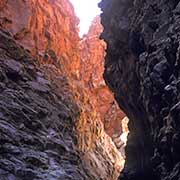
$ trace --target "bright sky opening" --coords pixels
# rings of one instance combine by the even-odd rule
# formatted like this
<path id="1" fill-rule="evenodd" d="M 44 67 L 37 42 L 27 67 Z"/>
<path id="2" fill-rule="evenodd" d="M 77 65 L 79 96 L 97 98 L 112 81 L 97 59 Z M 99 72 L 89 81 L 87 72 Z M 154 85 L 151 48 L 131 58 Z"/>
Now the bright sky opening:
<path id="1" fill-rule="evenodd" d="M 101 11 L 98 7 L 98 3 L 102 0 L 70 0 L 72 3 L 74 7 L 76 14 L 80 20 L 80 37 L 82 37 L 82 35 L 87 33 L 90 25 L 91 25 L 91 23 L 94 18 L 95 17 L 101 13 Z"/>

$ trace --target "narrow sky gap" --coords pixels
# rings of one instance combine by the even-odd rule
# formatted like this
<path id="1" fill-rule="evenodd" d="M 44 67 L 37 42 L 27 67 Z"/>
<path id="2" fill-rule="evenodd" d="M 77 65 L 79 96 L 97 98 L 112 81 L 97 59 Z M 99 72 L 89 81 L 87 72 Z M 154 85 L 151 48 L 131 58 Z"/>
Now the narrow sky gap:
<path id="1" fill-rule="evenodd" d="M 79 32 L 80 37 L 81 37 L 88 32 L 89 27 L 91 24 L 91 23 L 95 16 L 99 15 L 101 12 L 101 11 L 98 7 L 98 3 L 102 0 L 70 0 L 74 7 L 76 14 L 80 20 L 80 34 Z"/>

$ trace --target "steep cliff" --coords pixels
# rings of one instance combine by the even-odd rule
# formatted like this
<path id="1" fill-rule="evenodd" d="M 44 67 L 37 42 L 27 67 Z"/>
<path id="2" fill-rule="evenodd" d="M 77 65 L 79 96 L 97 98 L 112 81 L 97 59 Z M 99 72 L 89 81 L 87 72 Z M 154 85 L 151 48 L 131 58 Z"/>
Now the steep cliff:
<path id="1" fill-rule="evenodd" d="M 79 75 L 80 63 L 80 56 L 78 48 L 79 41 L 77 24 L 78 20 L 75 15 L 73 8 L 68 0 L 26 0 L 4 0 L 0 2 L 0 104 L 0 176 L 2 180 L 25 180 L 32 179 L 37 180 L 54 179 L 79 180 L 84 179 L 91 180 L 116 180 L 123 166 L 124 160 L 109 136 L 105 133 L 99 112 L 96 109 L 96 103 L 90 92 L 85 86 Z"/>
<path id="2" fill-rule="evenodd" d="M 78 31 L 78 25 L 79 21 L 75 14 L 72 6 L 70 2 L 65 0 L 48 0 L 32 0 L 28 1 L 20 0 L 2 0 L 0 6 L 0 26 L 10 31 L 15 39 L 26 49 L 30 51 L 32 55 L 41 61 L 41 63 L 52 63 L 62 69 L 63 73 L 70 73 L 78 77 L 79 61 L 78 45 L 79 40 Z M 71 61 L 67 60 L 71 58 Z"/>
<path id="3" fill-rule="evenodd" d="M 100 21 L 100 17 L 98 16 L 93 20 L 92 24 L 89 29 L 89 32 L 84 36 L 80 42 L 80 56 L 81 60 L 80 67 L 80 76 L 84 83 L 86 88 L 90 91 L 91 95 L 91 99 L 92 97 L 96 103 L 96 110 L 100 113 L 101 119 L 104 125 L 105 129 L 106 132 L 111 136 L 116 135 L 114 134 L 120 135 L 122 132 L 122 128 L 121 121 L 125 116 L 125 115 L 119 108 L 114 98 L 112 93 L 106 85 L 103 78 L 104 66 L 105 53 L 106 45 L 104 41 L 99 39 L 100 34 L 101 34 L 103 29 L 101 24 Z"/>
<path id="4" fill-rule="evenodd" d="M 101 37 L 107 42 L 107 53 L 106 57 L 104 77 L 108 85 L 114 93 L 117 101 L 122 109 L 130 119 L 129 124 L 130 133 L 128 137 L 128 142 L 126 150 L 126 160 L 125 167 L 120 177 L 121 180 L 139 180 L 141 179 L 176 180 L 180 178 L 180 140 L 179 117 L 180 109 L 179 96 L 180 92 L 179 85 L 179 44 L 180 30 L 179 26 L 180 16 L 180 4 L 178 0 L 166 1 L 168 0 L 102 0 L 100 5 L 103 11 L 101 16 L 104 29 Z"/>
<path id="5" fill-rule="evenodd" d="M 14 41 L 13 37 L 7 32 L 1 29 L 0 30 L 0 180 L 13 180 L 52 179 L 94 179 L 85 168 L 82 164 L 82 161 L 75 145 L 76 145 L 77 139 L 75 129 L 75 120 L 79 118 L 80 109 L 75 102 L 73 93 L 66 77 L 64 77 L 60 74 L 58 69 L 53 66 L 44 66 L 40 67 L 32 57 Z"/>

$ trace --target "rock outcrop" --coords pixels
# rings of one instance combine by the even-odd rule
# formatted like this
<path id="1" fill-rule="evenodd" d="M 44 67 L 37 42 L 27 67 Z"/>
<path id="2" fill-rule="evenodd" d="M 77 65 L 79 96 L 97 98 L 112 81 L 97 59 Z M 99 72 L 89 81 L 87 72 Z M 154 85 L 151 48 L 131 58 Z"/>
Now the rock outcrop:
<path id="1" fill-rule="evenodd" d="M 122 132 L 122 124 L 121 122 L 125 115 L 119 108 L 116 102 L 112 93 L 106 85 L 103 78 L 104 66 L 105 57 L 106 43 L 102 40 L 99 39 L 100 34 L 101 34 L 103 29 L 101 24 L 100 22 L 100 18 L 98 15 L 93 21 L 87 34 L 85 35 L 84 36 L 80 42 L 80 56 L 81 60 L 80 67 L 80 76 L 85 85 L 85 87 L 89 90 L 91 94 L 91 98 L 93 98 L 96 103 L 95 104 L 97 112 L 99 112 L 106 131 L 110 136 L 116 135 L 120 136 Z"/>
<path id="2" fill-rule="evenodd" d="M 122 110 L 126 113 L 129 118 L 129 128 L 130 132 L 126 149 L 126 160 L 125 167 L 120 177 L 121 180 L 142 180 L 146 179 L 150 180 L 154 179 L 161 180 L 176 180 L 180 178 L 180 131 L 179 124 L 180 102 L 179 75 L 180 69 L 179 56 L 180 48 L 179 44 L 180 40 L 180 30 L 179 26 L 180 16 L 180 4 L 178 0 L 167 1 L 167 0 L 113 0 L 102 0 L 100 5 L 103 11 L 101 16 L 104 29 L 101 37 L 107 42 L 107 51 L 104 76 L 106 82 L 113 92 Z"/>
<path id="3" fill-rule="evenodd" d="M 62 69 L 63 73 L 71 74 L 78 77 L 79 61 L 78 45 L 79 40 L 78 31 L 78 26 L 79 20 L 75 15 L 74 10 L 70 2 L 66 0 L 49 0 L 51 1 L 43 0 L 32 0 L 28 1 L 20 0 L 15 1 L 13 0 L 1 0 L 0 5 L 0 26 L 10 31 L 15 39 L 26 49 L 30 51 L 32 55 L 38 59 L 42 63 L 47 63 L 54 64 Z M 71 58 L 71 61 L 67 60 Z"/>
<path id="4" fill-rule="evenodd" d="M 96 102 L 91 98 L 92 94 L 85 86 L 79 75 L 80 63 L 78 28 L 77 27 L 78 20 L 75 15 L 71 4 L 66 0 L 26 0 L 2 0 L 0 3 L 0 122 L 0 179 L 5 180 L 51 180 L 77 180 L 116 180 L 124 164 L 124 160 L 109 136 L 105 133 L 100 116 L 96 109 Z"/>

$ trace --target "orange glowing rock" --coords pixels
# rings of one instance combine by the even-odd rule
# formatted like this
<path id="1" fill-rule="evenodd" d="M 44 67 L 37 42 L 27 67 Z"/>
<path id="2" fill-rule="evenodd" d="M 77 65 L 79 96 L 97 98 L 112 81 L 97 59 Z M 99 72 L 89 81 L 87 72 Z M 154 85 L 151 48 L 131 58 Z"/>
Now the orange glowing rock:
<path id="1" fill-rule="evenodd" d="M 78 48 L 79 37 L 78 34 L 78 26 L 79 20 L 75 15 L 73 7 L 69 1 L 63 0 L 50 1 L 44 0 L 32 0 L 28 1 L 16 0 L 9 0 L 7 1 L 0 1 L 0 26 L 9 30 L 13 34 L 14 38 L 18 41 L 36 57 L 43 63 L 51 63 L 62 68 L 63 70 L 71 73 L 78 76 L 79 61 Z"/>
<path id="2" fill-rule="evenodd" d="M 80 75 L 84 82 L 86 87 L 90 90 L 91 94 L 91 98 L 93 98 L 95 102 L 96 110 L 100 113 L 101 119 L 104 124 L 105 129 L 107 133 L 111 136 L 118 133 L 119 135 L 122 131 L 122 128 L 121 121 L 125 116 L 125 115 L 119 108 L 117 104 L 114 99 L 113 95 L 108 88 L 103 80 L 104 64 L 105 53 L 106 45 L 104 41 L 99 39 L 99 37 L 103 29 L 101 24 L 100 22 L 100 18 L 101 17 L 97 16 L 92 23 L 88 33 L 82 39 L 80 43 L 81 52 L 81 56 Z"/>

